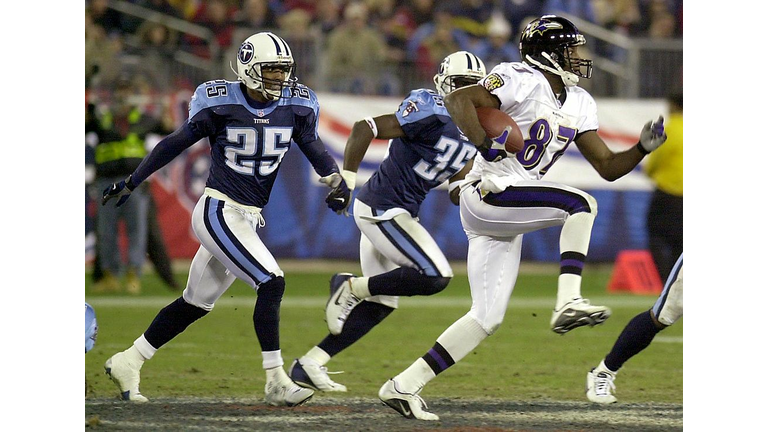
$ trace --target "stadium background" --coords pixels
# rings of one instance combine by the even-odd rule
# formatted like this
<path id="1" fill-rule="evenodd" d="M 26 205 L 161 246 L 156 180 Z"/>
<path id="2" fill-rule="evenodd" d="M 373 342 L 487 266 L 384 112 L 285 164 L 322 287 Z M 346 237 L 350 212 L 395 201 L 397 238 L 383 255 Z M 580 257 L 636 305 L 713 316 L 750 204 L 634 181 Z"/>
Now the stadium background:
<path id="1" fill-rule="evenodd" d="M 650 12 L 656 3 L 664 3 L 679 22 L 668 35 L 654 33 L 653 22 L 622 27 L 606 17 L 600 2 L 582 2 L 581 7 L 565 6 L 567 2 L 537 1 L 521 3 L 530 9 L 513 11 L 514 2 L 445 2 L 444 8 L 432 3 L 435 20 L 414 28 L 403 46 L 401 59 L 382 63 L 383 77 L 376 85 L 338 90 L 325 62 L 329 30 L 312 22 L 296 31 L 297 15 L 306 18 L 312 3 L 319 10 L 318 2 L 264 2 L 272 13 L 271 27 L 291 44 L 297 64 L 297 77 L 316 91 L 321 105 L 320 134 L 332 155 L 341 166 L 345 141 L 353 122 L 365 116 L 393 112 L 409 88 L 434 88 L 430 78 L 436 68 L 414 41 L 421 30 L 438 20 L 439 13 L 451 13 L 458 48 L 474 51 L 506 22 L 509 43 L 516 46 L 517 32 L 511 30 L 510 23 L 528 21 L 519 12 L 554 12 L 568 16 L 586 34 L 595 67 L 593 78 L 581 82 L 597 99 L 602 136 L 613 149 L 635 144 L 644 121 L 667 112 L 664 96 L 682 89 L 682 2 L 636 1 L 637 11 Z M 86 3 L 86 101 L 100 110 L 109 106 L 113 82 L 128 77 L 136 90 L 133 102 L 149 115 L 170 116 L 177 125 L 185 120 L 187 104 L 195 85 L 214 78 L 236 79 L 228 65 L 242 39 L 262 29 L 243 27 L 240 18 L 247 2 L 109 1 L 97 0 Z M 323 199 L 327 191 L 297 148 L 286 153 L 271 199 L 264 212 L 268 225 L 259 234 L 277 258 L 356 260 L 359 235 L 352 218 L 339 217 L 326 209 Z M 599 178 L 573 145 L 545 178 L 581 188 L 598 198 L 599 210 L 590 247 L 590 262 L 612 262 L 621 249 L 646 249 L 645 213 L 650 197 L 651 185 L 639 169 L 612 184 Z M 190 213 L 203 188 L 209 164 L 207 142 L 200 142 L 150 178 L 151 188 L 158 205 L 158 218 L 172 259 L 190 259 L 199 245 L 190 229 Z M 465 260 L 466 241 L 455 206 L 440 192 L 429 194 L 419 218 L 451 260 Z M 558 227 L 528 234 L 522 251 L 524 261 L 553 262 L 558 261 Z M 368 1 L 368 26 L 390 41 L 393 26 L 410 2 Z M 86 157 L 85 232 L 85 264 L 93 261 L 95 244 L 94 227 L 98 194 L 87 186 L 92 168 Z M 163 57 L 145 43 L 147 28 L 160 23 L 175 35 L 174 43 L 167 42 Z M 386 142 L 374 141 L 361 167 L 360 183 L 368 177 L 386 154 Z M 223 25 L 212 25 L 209 17 L 214 5 L 226 4 L 228 21 Z M 336 0 L 338 27 L 343 27 L 345 7 L 354 2 Z M 148 149 L 162 137 L 152 136 L 147 141 Z M 473 19 L 480 27 L 466 24 Z M 481 21 L 488 9 L 492 15 Z M 486 60 L 489 71 L 494 62 Z"/>

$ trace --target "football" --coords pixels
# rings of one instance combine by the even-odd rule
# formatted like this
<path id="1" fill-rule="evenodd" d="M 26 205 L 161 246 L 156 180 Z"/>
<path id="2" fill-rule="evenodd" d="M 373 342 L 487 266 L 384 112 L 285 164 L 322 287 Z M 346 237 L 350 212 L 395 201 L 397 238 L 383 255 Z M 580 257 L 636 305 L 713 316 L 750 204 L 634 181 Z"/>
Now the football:
<path id="1" fill-rule="evenodd" d="M 524 146 L 524 141 L 521 130 L 513 119 L 509 115 L 498 109 L 487 107 L 477 107 L 476 112 L 481 125 L 485 131 L 487 136 L 492 139 L 500 135 L 507 126 L 512 126 L 512 131 L 506 139 L 505 148 L 507 152 L 516 153 L 522 150 Z"/>

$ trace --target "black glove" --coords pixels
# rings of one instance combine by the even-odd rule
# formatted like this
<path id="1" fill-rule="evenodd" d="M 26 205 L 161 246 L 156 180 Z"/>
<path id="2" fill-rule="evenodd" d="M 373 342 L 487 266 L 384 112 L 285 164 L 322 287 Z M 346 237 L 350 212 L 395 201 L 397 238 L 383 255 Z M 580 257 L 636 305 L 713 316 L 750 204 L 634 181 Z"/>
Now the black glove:
<path id="1" fill-rule="evenodd" d="M 132 177 L 130 174 L 126 179 L 118 183 L 114 183 L 103 191 L 102 201 L 102 205 L 104 205 L 110 200 L 114 198 L 118 198 L 116 206 L 119 207 L 127 201 L 135 187 L 132 183 Z"/>
<path id="2" fill-rule="evenodd" d="M 346 182 L 342 179 L 340 183 L 330 191 L 325 200 L 329 208 L 338 214 L 343 214 L 348 217 L 347 207 L 349 207 L 351 200 L 351 191 L 347 186 Z"/>

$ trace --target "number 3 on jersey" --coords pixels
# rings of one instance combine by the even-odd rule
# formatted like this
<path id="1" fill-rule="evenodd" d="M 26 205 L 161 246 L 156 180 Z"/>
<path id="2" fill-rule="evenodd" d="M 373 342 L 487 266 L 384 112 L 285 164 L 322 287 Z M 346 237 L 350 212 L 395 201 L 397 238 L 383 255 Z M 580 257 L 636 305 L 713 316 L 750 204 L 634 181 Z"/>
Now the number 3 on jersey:
<path id="1" fill-rule="evenodd" d="M 244 175 L 253 176 L 257 174 L 261 176 L 268 176 L 276 170 L 285 154 L 289 148 L 292 134 L 292 128 L 276 127 L 263 127 L 263 141 L 261 149 L 258 145 L 258 131 L 253 128 L 227 128 L 227 141 L 235 145 L 225 147 L 226 164 L 235 171 Z M 258 174 L 256 170 L 256 162 L 258 162 Z M 257 155 L 260 150 L 261 154 Z"/>
<path id="2" fill-rule="evenodd" d="M 433 180 L 441 183 L 449 178 L 462 169 L 466 162 L 473 157 L 476 151 L 473 145 L 463 145 L 460 141 L 442 136 L 434 147 L 439 153 L 435 157 L 432 164 L 422 159 L 412 168 L 420 176 L 426 180 L 431 181 Z M 446 170 L 450 161 L 450 169 Z"/>

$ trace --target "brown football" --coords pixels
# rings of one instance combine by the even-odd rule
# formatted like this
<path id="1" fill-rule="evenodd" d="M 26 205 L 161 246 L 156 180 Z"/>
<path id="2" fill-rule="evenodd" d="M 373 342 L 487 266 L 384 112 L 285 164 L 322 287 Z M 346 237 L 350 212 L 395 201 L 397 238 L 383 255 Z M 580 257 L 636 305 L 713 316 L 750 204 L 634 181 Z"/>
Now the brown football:
<path id="1" fill-rule="evenodd" d="M 509 115 L 498 109 L 487 107 L 477 107 L 476 112 L 481 125 L 485 131 L 487 136 L 492 139 L 500 135 L 507 126 L 512 126 L 512 130 L 506 140 L 505 147 L 506 151 L 512 153 L 516 153 L 522 150 L 524 146 L 524 141 L 521 130 L 514 120 Z"/>

